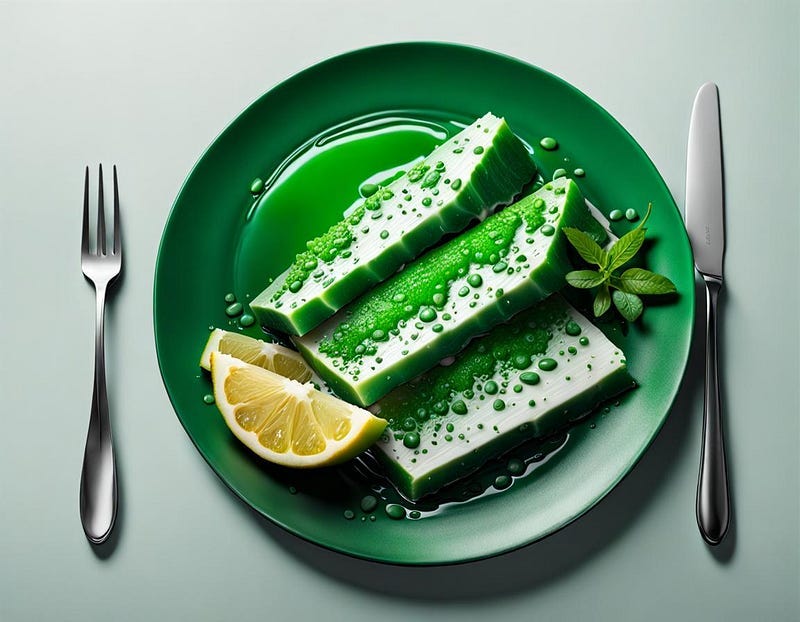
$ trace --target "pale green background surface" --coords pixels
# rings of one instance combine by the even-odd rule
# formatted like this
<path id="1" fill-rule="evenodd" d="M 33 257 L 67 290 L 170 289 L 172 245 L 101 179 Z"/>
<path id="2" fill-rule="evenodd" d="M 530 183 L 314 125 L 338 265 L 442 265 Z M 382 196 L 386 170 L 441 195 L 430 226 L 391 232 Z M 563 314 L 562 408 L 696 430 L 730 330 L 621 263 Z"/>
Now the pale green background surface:
<path id="1" fill-rule="evenodd" d="M 4 298 L 0 319 L 3 422 L 0 438 L 0 620 L 233 620 L 237 619 L 460 620 L 797 620 L 799 575 L 798 287 L 799 49 L 798 3 L 569 3 L 485 2 L 410 0 L 390 6 L 363 0 L 252 4 L 0 4 L 0 255 Z M 291 73 L 332 55 L 361 46 L 404 40 L 450 40 L 495 49 L 539 65 L 565 78 L 607 108 L 647 150 L 682 208 L 688 119 L 694 91 L 706 79 L 720 84 L 728 200 L 726 290 L 721 306 L 723 392 L 736 525 L 720 551 L 705 548 L 695 526 L 694 501 L 702 406 L 699 347 L 694 349 L 687 380 L 664 430 L 632 474 L 586 517 L 542 543 L 490 561 L 445 568 L 397 568 L 352 560 L 299 541 L 260 520 L 223 487 L 195 450 L 175 417 L 159 376 L 152 336 L 151 304 L 154 264 L 161 231 L 182 180 L 208 143 L 248 103 Z M 121 479 L 121 511 L 115 548 L 98 555 L 87 545 L 79 524 L 77 490 L 91 394 L 93 296 L 78 267 L 82 166 L 100 161 L 119 164 L 123 200 L 127 272 L 107 315 L 108 373 Z"/>

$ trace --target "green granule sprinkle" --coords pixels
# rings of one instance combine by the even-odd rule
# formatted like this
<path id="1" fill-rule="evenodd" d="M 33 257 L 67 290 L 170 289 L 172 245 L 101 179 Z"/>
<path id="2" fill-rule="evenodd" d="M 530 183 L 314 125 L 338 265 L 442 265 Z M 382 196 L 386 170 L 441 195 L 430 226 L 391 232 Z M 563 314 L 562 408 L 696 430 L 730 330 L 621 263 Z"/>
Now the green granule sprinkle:
<path id="1" fill-rule="evenodd" d="M 421 161 L 412 167 L 407 174 L 407 177 L 410 182 L 415 182 L 419 181 L 423 178 L 425 174 L 431 167 L 424 162 L 426 161 Z"/>
<path id="2" fill-rule="evenodd" d="M 372 334 L 378 328 L 389 334 L 403 321 L 410 321 L 417 313 L 422 321 L 430 322 L 436 318 L 429 315 L 436 312 L 429 307 L 442 307 L 450 296 L 450 289 L 453 281 L 468 274 L 474 266 L 494 265 L 507 255 L 515 233 L 524 222 L 527 228 L 537 228 L 543 226 L 545 202 L 538 197 L 530 200 L 524 199 L 489 218 L 464 234 L 446 244 L 435 249 L 409 265 L 404 270 L 375 288 L 369 295 L 356 300 L 343 310 L 344 320 L 331 332 L 340 334 L 338 340 L 327 336 L 319 343 L 319 352 L 333 358 L 341 358 L 345 364 L 356 361 L 361 355 L 355 351 L 359 345 L 369 346 L 373 343 Z M 483 282 L 479 275 L 472 274 L 466 279 L 471 286 L 477 287 Z M 398 294 L 406 295 L 403 306 L 393 301 Z M 496 244 L 496 240 L 503 240 L 503 245 Z"/>
<path id="3" fill-rule="evenodd" d="M 518 369 L 522 370 L 530 366 L 531 362 L 530 356 L 522 354 L 515 356 L 512 361 L 513 366 Z"/>
<path id="4" fill-rule="evenodd" d="M 412 418 L 421 437 L 431 434 L 435 423 L 430 418 L 430 414 L 443 406 L 459 417 L 469 411 L 469 401 L 478 398 L 474 389 L 479 385 L 483 387 L 483 393 L 494 395 L 500 392 L 500 382 L 512 382 L 518 377 L 521 384 L 538 384 L 539 374 L 527 371 L 518 374 L 511 361 L 524 355 L 529 362 L 532 356 L 545 354 L 555 331 L 566 319 L 563 305 L 548 299 L 520 314 L 508 323 L 498 326 L 487 335 L 470 343 L 451 365 L 436 367 L 414 380 L 397 388 L 380 401 L 381 415 L 389 421 L 389 429 L 396 431 L 408 430 Z"/>
<path id="5" fill-rule="evenodd" d="M 307 250 L 296 255 L 295 261 L 289 269 L 284 279 L 284 284 L 273 294 L 272 301 L 277 301 L 288 291 L 295 293 L 302 287 L 320 261 L 330 265 L 340 252 L 350 246 L 354 238 L 352 229 L 360 223 L 367 209 L 377 209 L 385 193 L 391 196 L 391 191 L 386 190 L 372 195 L 345 220 L 335 224 L 325 233 L 307 242 Z"/>

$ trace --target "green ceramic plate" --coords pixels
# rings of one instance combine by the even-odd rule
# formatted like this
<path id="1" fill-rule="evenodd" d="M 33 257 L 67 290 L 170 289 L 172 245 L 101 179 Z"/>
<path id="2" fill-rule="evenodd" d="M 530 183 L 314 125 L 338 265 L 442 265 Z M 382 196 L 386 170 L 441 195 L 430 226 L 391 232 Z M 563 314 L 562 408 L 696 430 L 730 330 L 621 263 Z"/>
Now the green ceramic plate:
<path id="1" fill-rule="evenodd" d="M 181 423 L 209 465 L 240 498 L 272 521 L 304 539 L 347 554 L 398 564 L 432 564 L 458 562 L 499 554 L 547 536 L 588 511 L 631 470 L 665 422 L 688 358 L 694 311 L 692 255 L 677 207 L 657 170 L 636 142 L 609 114 L 575 88 L 539 68 L 487 51 L 448 44 L 410 43 L 364 49 L 325 61 L 277 85 L 238 116 L 200 158 L 177 197 L 163 235 L 155 274 L 154 311 L 156 345 L 162 376 Z M 391 520 L 383 510 L 384 501 L 370 517 L 359 508 L 359 500 L 374 484 L 353 466 L 314 472 L 296 472 L 268 465 L 251 456 L 231 435 L 214 407 L 202 401 L 211 385 L 196 365 L 210 325 L 240 330 L 238 320 L 227 317 L 224 296 L 231 291 L 244 302 L 284 268 L 306 240 L 327 228 L 358 195 L 359 183 L 378 171 L 390 170 L 429 150 L 438 139 L 437 128 L 454 128 L 450 121 L 467 122 L 489 110 L 506 118 L 516 133 L 534 147 L 534 156 L 544 170 L 585 168 L 586 174 L 576 179 L 587 197 L 603 210 L 654 207 L 647 237 L 653 242 L 647 253 L 648 267 L 671 276 L 681 295 L 673 302 L 647 308 L 643 322 L 627 331 L 607 324 L 605 330 L 626 352 L 631 371 L 641 384 L 607 412 L 601 410 L 570 431 L 565 445 L 505 491 L 446 506 L 419 519 Z M 251 180 L 266 177 L 302 144 L 323 135 L 280 176 L 269 201 L 252 210 Z M 561 147 L 548 153 L 537 146 L 542 136 L 556 136 Z M 375 495 L 393 500 L 393 492 L 378 485 Z"/>

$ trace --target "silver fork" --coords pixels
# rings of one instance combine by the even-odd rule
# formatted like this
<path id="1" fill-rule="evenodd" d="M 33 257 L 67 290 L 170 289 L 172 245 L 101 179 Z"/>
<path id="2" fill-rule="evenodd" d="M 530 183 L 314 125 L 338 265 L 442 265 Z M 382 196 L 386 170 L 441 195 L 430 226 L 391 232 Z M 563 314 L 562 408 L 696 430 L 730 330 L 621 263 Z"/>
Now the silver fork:
<path id="1" fill-rule="evenodd" d="M 96 232 L 94 244 L 90 250 L 89 201 L 89 167 L 85 172 L 81 262 L 83 274 L 93 284 L 96 294 L 96 317 L 94 385 L 89 426 L 86 443 L 80 485 L 80 514 L 83 528 L 87 538 L 94 544 L 101 544 L 109 537 L 115 522 L 118 500 L 115 461 L 108 407 L 105 368 L 104 341 L 104 311 L 107 290 L 121 272 L 122 262 L 119 209 L 119 200 L 116 165 L 113 169 L 114 218 L 113 227 L 113 245 L 107 253 L 102 164 L 100 165 Z"/>

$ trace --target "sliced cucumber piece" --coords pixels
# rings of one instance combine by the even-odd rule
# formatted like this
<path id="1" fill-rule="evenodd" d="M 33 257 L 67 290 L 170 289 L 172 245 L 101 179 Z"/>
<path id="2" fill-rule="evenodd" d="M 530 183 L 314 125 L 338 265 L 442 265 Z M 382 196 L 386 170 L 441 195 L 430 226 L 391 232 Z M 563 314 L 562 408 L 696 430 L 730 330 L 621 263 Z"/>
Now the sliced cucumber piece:
<path id="1" fill-rule="evenodd" d="M 400 266 L 440 240 L 445 234 L 460 231 L 475 219 L 482 219 L 499 205 L 509 203 L 535 174 L 535 166 L 523 143 L 515 136 L 504 120 L 488 113 L 439 147 L 404 175 L 373 194 L 349 216 L 329 229 L 325 234 L 308 242 L 307 250 L 297 255 L 295 262 L 250 304 L 262 325 L 300 336 L 315 327 L 357 296 L 395 272 Z"/>
<path id="2" fill-rule="evenodd" d="M 433 366 L 439 359 L 457 352 L 474 336 L 486 331 L 562 287 L 565 273 L 571 269 L 566 250 L 566 238 L 561 229 L 589 217 L 581 194 L 574 182 L 563 178 L 547 184 L 537 192 L 494 215 L 464 234 L 431 251 L 303 337 L 294 340 L 304 357 L 341 397 L 362 405 L 371 404 L 400 384 L 409 380 Z"/>
<path id="3" fill-rule="evenodd" d="M 544 436 L 584 415 L 601 402 L 633 386 L 634 382 L 628 373 L 623 352 L 589 321 L 558 295 L 554 295 L 474 341 L 447 366 L 440 365 L 381 399 L 372 410 L 389 421 L 387 430 L 374 448 L 399 490 L 410 499 L 417 499 L 472 472 L 489 459 L 501 455 L 527 439 Z"/>

